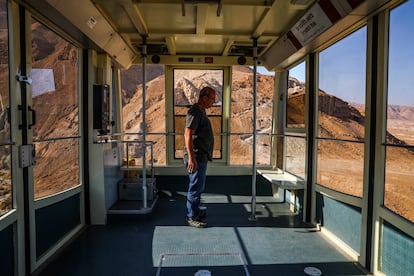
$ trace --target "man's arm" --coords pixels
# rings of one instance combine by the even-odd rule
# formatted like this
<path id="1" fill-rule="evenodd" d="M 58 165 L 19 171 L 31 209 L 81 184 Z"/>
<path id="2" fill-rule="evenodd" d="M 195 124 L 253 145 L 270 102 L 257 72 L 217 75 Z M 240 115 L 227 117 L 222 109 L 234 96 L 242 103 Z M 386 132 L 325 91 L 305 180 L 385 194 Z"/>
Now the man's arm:
<path id="1" fill-rule="evenodd" d="M 195 132 L 196 131 L 190 128 L 185 128 L 184 139 L 185 137 L 185 146 L 187 150 L 188 156 L 188 164 L 187 168 L 189 173 L 192 173 L 196 171 L 197 169 L 197 163 L 195 157 L 193 146 L 193 136 Z"/>

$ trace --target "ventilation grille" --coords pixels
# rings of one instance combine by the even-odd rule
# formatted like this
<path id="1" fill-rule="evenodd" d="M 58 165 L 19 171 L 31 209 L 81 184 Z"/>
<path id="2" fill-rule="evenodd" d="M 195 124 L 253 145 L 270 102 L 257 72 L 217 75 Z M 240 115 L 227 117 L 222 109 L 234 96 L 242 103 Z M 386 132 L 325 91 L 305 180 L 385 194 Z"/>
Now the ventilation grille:
<path id="1" fill-rule="evenodd" d="M 147 54 L 152 55 L 156 55 L 154 54 L 161 55 L 168 55 L 169 53 L 168 48 L 166 44 L 147 44 Z M 137 44 L 135 43 L 133 44 L 137 51 L 141 53 L 142 51 L 142 44 Z"/>
<path id="2" fill-rule="evenodd" d="M 253 46 L 239 45 L 233 45 L 230 49 L 228 55 L 233 56 L 248 56 L 252 57 L 253 55 Z M 258 55 L 266 48 L 262 46 L 258 46 Z"/>

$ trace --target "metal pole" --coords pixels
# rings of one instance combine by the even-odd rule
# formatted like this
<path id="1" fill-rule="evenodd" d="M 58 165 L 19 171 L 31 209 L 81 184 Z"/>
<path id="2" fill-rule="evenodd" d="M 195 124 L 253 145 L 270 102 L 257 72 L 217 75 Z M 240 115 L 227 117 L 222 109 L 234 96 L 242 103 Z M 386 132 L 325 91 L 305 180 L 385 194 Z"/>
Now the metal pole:
<path id="1" fill-rule="evenodd" d="M 142 193 L 143 209 L 147 208 L 147 193 L 146 164 L 146 103 L 145 105 L 146 99 L 146 65 L 147 51 L 146 38 L 147 37 L 143 36 L 142 53 L 142 146 L 143 150 L 142 159 Z"/>
<path id="2" fill-rule="evenodd" d="M 253 94 L 253 143 L 252 172 L 252 188 L 251 211 L 251 215 L 250 220 L 256 220 L 256 116 L 257 110 L 256 112 L 257 80 L 257 38 L 253 38 Z"/>

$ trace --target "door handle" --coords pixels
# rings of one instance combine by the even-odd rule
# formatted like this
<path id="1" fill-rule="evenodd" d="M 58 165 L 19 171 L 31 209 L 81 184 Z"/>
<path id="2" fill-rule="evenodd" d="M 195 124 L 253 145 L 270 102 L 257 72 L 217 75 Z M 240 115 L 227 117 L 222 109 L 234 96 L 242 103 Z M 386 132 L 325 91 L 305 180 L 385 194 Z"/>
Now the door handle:
<path id="1" fill-rule="evenodd" d="M 28 125 L 28 129 L 32 129 L 30 128 L 36 124 L 36 114 L 35 110 L 30 107 L 32 106 L 28 106 L 28 111 L 32 113 L 32 122 Z"/>

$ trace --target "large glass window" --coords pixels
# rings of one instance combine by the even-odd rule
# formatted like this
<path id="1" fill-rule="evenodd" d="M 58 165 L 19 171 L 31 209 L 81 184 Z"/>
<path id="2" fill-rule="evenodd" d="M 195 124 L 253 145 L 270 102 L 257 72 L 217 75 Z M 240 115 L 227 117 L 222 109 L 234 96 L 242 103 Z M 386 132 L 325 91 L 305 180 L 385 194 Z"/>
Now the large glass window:
<path id="1" fill-rule="evenodd" d="M 414 178 L 414 88 L 414 80 L 412 76 L 414 73 L 414 53 L 412 45 L 407 38 L 414 38 L 414 22 L 411 17 L 414 13 L 414 1 L 408 1 L 390 12 L 389 50 L 388 89 L 387 114 L 386 147 L 385 185 L 384 200 L 385 206 L 394 212 L 407 219 L 414 222 Z"/>
<path id="2" fill-rule="evenodd" d="M 145 140 L 153 143 L 153 159 L 154 165 L 166 165 L 166 146 L 165 99 L 165 73 L 163 65 L 149 64 L 146 67 L 146 108 L 145 112 L 146 124 L 146 136 Z M 121 75 L 123 126 L 123 132 L 132 134 L 124 137 L 127 140 L 143 140 L 139 138 L 142 131 L 142 69 L 142 64 L 133 65 L 127 70 L 122 70 Z M 143 154 L 138 152 L 134 156 L 139 157 Z M 151 157 L 148 151 L 148 163 Z"/>
<path id="3" fill-rule="evenodd" d="M 288 88 L 286 110 L 286 128 L 305 128 L 305 111 L 306 89 L 306 62 L 302 62 L 289 70 Z"/>
<path id="4" fill-rule="evenodd" d="M 283 167 L 286 171 L 305 179 L 306 151 L 305 115 L 306 109 L 306 62 L 304 61 L 299 64 L 289 69 L 289 75 L 287 85 L 287 93 L 284 98 L 286 99 L 286 121 L 285 119 L 286 126 L 284 135 L 281 135 L 278 143 L 283 142 L 285 146 L 280 145 L 279 148 L 284 149 L 277 153 L 282 156 L 285 152 L 284 164 L 278 164 L 279 167 Z"/>
<path id="5" fill-rule="evenodd" d="M 366 48 L 367 48 L 366 29 L 365 26 L 321 52 L 319 56 L 319 80 L 318 103 L 318 124 L 317 141 L 318 145 L 317 160 L 317 183 L 331 189 L 355 196 L 362 197 L 363 177 L 365 110 Z"/>
<path id="6" fill-rule="evenodd" d="M 8 35 L 7 12 L 7 1 L 3 0 L 0 0 L 0 217 L 12 209 L 12 185 L 11 162 L 11 142 L 9 118 L 10 97 L 9 80 L 9 58 Z"/>
<path id="7" fill-rule="evenodd" d="M 33 19 L 31 24 L 32 38 L 32 68 L 31 75 L 33 80 L 32 87 L 32 108 L 37 116 L 32 116 L 33 130 L 33 139 L 36 149 L 36 164 L 33 168 L 34 176 L 34 189 L 35 199 L 54 194 L 65 190 L 80 184 L 79 153 L 80 139 L 79 134 L 79 115 L 78 100 L 79 72 L 78 68 L 79 54 L 79 49 L 37 21 Z"/>
<path id="8" fill-rule="evenodd" d="M 223 100 L 223 86 L 224 72 L 220 69 L 199 70 L 195 69 L 174 69 L 173 75 L 174 91 L 174 129 L 175 137 L 174 148 L 174 158 L 183 158 L 185 118 L 189 107 L 198 101 L 199 91 L 205 86 L 209 86 L 216 90 L 216 100 L 212 107 L 206 110 L 207 115 L 211 122 L 214 135 L 214 144 L 213 159 L 222 159 L 222 130 Z"/>
<path id="9" fill-rule="evenodd" d="M 285 170 L 290 173 L 300 177 L 304 179 L 305 178 L 306 170 L 305 166 L 306 164 L 306 140 L 304 136 L 293 136 L 285 135 L 286 151 L 286 161 Z"/>
<path id="10" fill-rule="evenodd" d="M 247 66 L 233 66 L 232 75 L 232 87 L 230 109 L 231 114 L 230 117 L 230 165 L 252 165 L 253 144 L 253 73 L 252 69 Z M 256 161 L 258 165 L 270 165 L 271 159 L 271 153 L 273 122 L 273 102 L 274 80 L 274 74 L 268 71 L 263 67 L 258 67 L 257 81 L 256 128 Z"/>

